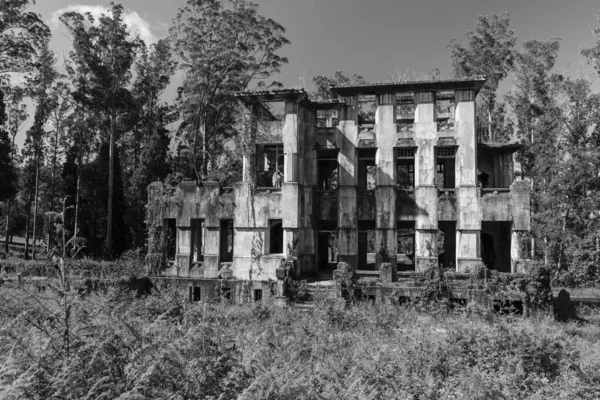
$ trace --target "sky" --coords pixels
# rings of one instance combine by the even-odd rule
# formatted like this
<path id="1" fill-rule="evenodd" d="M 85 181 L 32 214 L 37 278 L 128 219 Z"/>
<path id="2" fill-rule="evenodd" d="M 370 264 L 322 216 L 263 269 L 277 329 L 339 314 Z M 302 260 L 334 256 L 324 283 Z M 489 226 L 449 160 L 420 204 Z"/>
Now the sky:
<path id="1" fill-rule="evenodd" d="M 583 72 L 589 74 L 589 69 L 580 55 L 581 49 L 592 46 L 596 40 L 591 28 L 600 25 L 597 18 L 600 7 L 599 0 L 351 0 L 254 0 L 259 6 L 260 13 L 275 20 L 287 29 L 286 35 L 291 44 L 282 49 L 281 54 L 290 60 L 274 78 L 290 87 L 304 87 L 312 90 L 312 77 L 319 75 L 332 76 L 338 69 L 348 75 L 357 74 L 364 76 L 368 81 L 384 81 L 392 78 L 415 79 L 422 77 L 433 68 L 439 68 L 443 77 L 451 75 L 451 62 L 447 45 L 452 38 L 461 39 L 468 30 L 473 29 L 477 16 L 506 12 L 510 14 L 511 28 L 516 32 L 519 47 L 524 41 L 532 39 L 544 40 L 553 37 L 561 37 L 561 51 L 556 67 L 559 72 L 577 75 L 583 65 Z M 179 7 L 183 6 L 186 0 L 121 0 L 126 10 L 126 22 L 132 27 L 132 31 L 148 42 L 167 36 L 169 26 Z M 109 1 L 89 0 L 38 0 L 31 9 L 40 14 L 54 32 L 51 46 L 59 58 L 59 67 L 70 48 L 69 36 L 57 18 L 65 11 L 90 11 L 96 15 L 109 5 Z M 173 84 L 166 96 L 176 92 Z M 504 83 L 504 90 L 509 90 L 511 83 Z"/>

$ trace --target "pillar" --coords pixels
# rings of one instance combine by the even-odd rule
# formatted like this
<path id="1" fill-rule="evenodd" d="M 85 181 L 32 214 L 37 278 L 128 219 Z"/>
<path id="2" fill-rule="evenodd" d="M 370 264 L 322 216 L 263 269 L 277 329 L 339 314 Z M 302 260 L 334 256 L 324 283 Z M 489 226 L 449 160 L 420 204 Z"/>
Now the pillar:
<path id="1" fill-rule="evenodd" d="M 456 186 L 457 208 L 457 272 L 468 272 L 473 267 L 481 263 L 481 251 L 480 247 L 481 223 L 480 189 L 477 185 L 477 140 L 475 126 L 475 90 L 457 90 L 455 94 L 456 112 L 456 126 L 458 141 L 458 147 L 456 155 Z"/>
<path id="2" fill-rule="evenodd" d="M 340 136 L 342 140 L 338 143 L 339 151 L 338 157 L 339 169 L 338 208 L 338 262 L 346 262 L 352 270 L 357 270 L 358 248 L 358 221 L 356 177 L 357 161 L 356 147 L 358 136 L 358 130 L 357 95 L 343 97 L 344 105 L 340 111 L 340 119 L 338 127 L 342 134 Z"/>
<path id="3" fill-rule="evenodd" d="M 375 195 L 376 199 L 376 233 L 377 269 L 381 268 L 382 263 L 390 263 L 394 276 L 397 269 L 397 252 L 396 223 L 397 219 L 396 206 L 396 177 L 395 148 L 397 137 L 396 116 L 396 93 L 377 94 L 377 106 L 374 129 L 376 134 L 378 147 L 376 155 L 377 170 Z"/>
<path id="4" fill-rule="evenodd" d="M 415 141 L 417 146 L 415 176 L 415 199 L 417 206 L 417 213 L 415 239 L 415 270 L 420 271 L 425 269 L 432 263 L 437 264 L 438 202 L 438 190 L 435 184 L 435 146 L 437 142 L 437 128 L 434 92 L 418 92 L 414 94 L 415 108 Z"/>

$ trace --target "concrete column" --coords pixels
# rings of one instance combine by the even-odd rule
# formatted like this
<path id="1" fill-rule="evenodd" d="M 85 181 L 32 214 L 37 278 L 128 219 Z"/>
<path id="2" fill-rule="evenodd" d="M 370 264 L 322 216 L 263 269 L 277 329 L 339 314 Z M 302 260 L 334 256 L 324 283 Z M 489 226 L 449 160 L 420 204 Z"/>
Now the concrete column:
<path id="1" fill-rule="evenodd" d="M 456 186 L 457 208 L 457 272 L 467 272 L 474 266 L 481 263 L 480 237 L 481 233 L 481 218 L 480 189 L 477 185 L 477 140 L 475 128 L 475 92 L 471 90 L 459 90 L 455 92 L 456 112 L 456 127 L 458 138 L 458 147 L 456 155 Z"/>
<path id="2" fill-rule="evenodd" d="M 435 103 L 435 92 L 417 92 L 414 99 L 415 103 L 415 141 L 417 146 L 415 176 L 415 199 L 417 207 L 417 212 L 415 242 L 415 269 L 418 271 L 422 270 L 432 263 L 437 263 L 438 201 L 438 191 L 435 185 L 435 146 L 437 142 L 437 129 Z"/>
<path id="3" fill-rule="evenodd" d="M 353 271 L 357 269 L 358 244 L 357 191 L 356 185 L 357 181 L 357 154 L 356 149 L 358 137 L 358 129 L 357 96 L 343 97 L 345 104 L 340 111 L 338 128 L 341 132 L 337 145 L 339 149 L 338 159 L 339 167 L 338 212 L 338 262 L 346 262 Z"/>
<path id="4" fill-rule="evenodd" d="M 282 134 L 284 150 L 284 182 L 298 182 L 298 157 L 300 129 L 299 118 L 299 106 L 297 103 L 288 101 L 285 106 L 286 112 L 285 123 Z"/>
<path id="5" fill-rule="evenodd" d="M 379 269 L 382 263 L 390 263 L 394 276 L 397 269 L 397 255 L 396 223 L 397 219 L 396 204 L 396 182 L 395 147 L 397 138 L 396 115 L 396 93 L 385 93 L 377 96 L 377 106 L 374 130 L 376 134 L 378 147 L 376 155 L 377 171 L 376 180 L 377 184 L 375 192 L 376 200 L 376 234 L 377 268 Z"/>

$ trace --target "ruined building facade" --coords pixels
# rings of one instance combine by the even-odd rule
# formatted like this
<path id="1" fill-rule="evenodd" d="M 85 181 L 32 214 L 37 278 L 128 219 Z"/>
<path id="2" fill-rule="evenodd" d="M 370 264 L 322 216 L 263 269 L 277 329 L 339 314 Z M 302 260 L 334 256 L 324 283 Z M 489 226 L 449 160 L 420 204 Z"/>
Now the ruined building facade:
<path id="1" fill-rule="evenodd" d="M 513 154 L 520 146 L 479 143 L 476 128 L 475 97 L 486 80 L 477 78 L 331 88 L 339 100 L 323 102 L 310 101 L 305 91 L 294 89 L 240 93 L 236 96 L 247 109 L 243 181 L 225 189 L 215 182 L 183 182 L 170 190 L 158 182 L 149 187 L 149 224 L 162 231 L 162 239 L 156 239 L 155 247 L 166 253 L 169 267 L 161 271 L 161 275 L 192 279 L 228 278 L 264 282 L 275 278 L 282 260 L 293 260 L 295 276 L 330 276 L 337 263 L 342 262 L 366 275 L 377 275 L 383 263 L 390 263 L 393 271 L 422 270 L 435 262 L 462 273 L 483 262 L 490 268 L 514 273 L 530 223 L 528 182 L 514 179 Z"/>

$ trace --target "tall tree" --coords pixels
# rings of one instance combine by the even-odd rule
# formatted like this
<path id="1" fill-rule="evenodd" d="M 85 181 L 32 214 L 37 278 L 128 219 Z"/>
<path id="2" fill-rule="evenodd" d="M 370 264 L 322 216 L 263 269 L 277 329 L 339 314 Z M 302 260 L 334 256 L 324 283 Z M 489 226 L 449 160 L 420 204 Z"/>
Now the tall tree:
<path id="1" fill-rule="evenodd" d="M 130 138 L 129 167 L 126 175 L 130 179 L 126 189 L 128 204 L 128 224 L 132 232 L 133 245 L 141 248 L 145 242 L 145 207 L 147 203 L 147 186 L 154 181 L 163 180 L 171 171 L 168 161 L 169 132 L 165 125 L 171 122 L 175 115 L 173 108 L 160 101 L 160 97 L 170 82 L 171 77 L 174 73 L 176 65 L 172 58 L 170 47 L 166 41 L 160 40 L 159 42 L 142 51 L 135 65 L 136 76 L 133 84 L 132 93 L 135 100 L 136 109 L 132 116 L 135 120 L 133 131 Z"/>
<path id="2" fill-rule="evenodd" d="M 33 226 L 33 258 L 35 258 L 35 252 L 37 236 L 37 219 L 39 204 L 40 170 L 42 162 L 45 133 L 44 127 L 50 117 L 52 110 L 56 103 L 53 100 L 50 91 L 54 83 L 60 76 L 55 67 L 55 56 L 46 43 L 41 49 L 35 70 L 31 77 L 28 77 L 26 86 L 29 97 L 34 101 L 36 107 L 33 124 L 28 132 L 30 144 L 33 148 L 34 165 L 35 183 L 35 188 L 33 192 L 34 203 Z M 28 258 L 29 252 L 29 223 L 27 223 L 25 249 L 25 258 Z M 30 215 L 28 204 L 28 220 Z"/>
<path id="3" fill-rule="evenodd" d="M 484 75 L 488 78 L 478 97 L 484 101 L 488 132 L 488 139 L 492 141 L 495 139 L 493 129 L 494 113 L 496 109 L 497 97 L 496 92 L 501 81 L 506 78 L 513 66 L 514 60 L 514 49 L 516 42 L 516 35 L 510 27 L 508 12 L 500 15 L 494 14 L 486 16 L 479 16 L 474 29 L 465 33 L 466 45 L 461 44 L 455 37 L 448 46 L 451 53 L 454 77 L 462 77 L 480 75 Z"/>
<path id="4" fill-rule="evenodd" d="M 17 190 L 17 177 L 12 160 L 12 144 L 8 132 L 4 127 L 6 119 L 6 113 L 3 93 L 0 90 L 0 202 L 6 202 L 12 198 L 13 198 Z"/>
<path id="5" fill-rule="evenodd" d="M 244 0 L 188 0 L 185 6 L 179 9 L 169 33 L 173 50 L 185 72 L 185 77 L 180 92 L 179 102 L 182 121 L 177 138 L 186 145 L 193 155 L 195 173 L 198 180 L 206 179 L 212 160 L 219 156 L 218 148 L 234 134 L 233 127 L 237 104 L 233 97 L 233 92 L 246 89 L 253 80 L 259 78 L 264 79 L 280 69 L 288 60 L 278 55 L 278 51 L 289 42 L 284 36 L 285 30 L 280 24 L 259 14 L 257 4 Z"/>
<path id="6" fill-rule="evenodd" d="M 131 37 L 123 20 L 123 6 L 111 3 L 110 15 L 102 14 L 97 23 L 89 13 L 85 17 L 79 13 L 71 12 L 61 15 L 61 20 L 66 26 L 73 38 L 74 51 L 70 55 L 75 64 L 82 64 L 89 73 L 88 92 L 91 101 L 89 107 L 93 108 L 101 118 L 104 135 L 103 139 L 109 144 L 108 183 L 106 246 L 106 256 L 112 259 L 113 253 L 113 209 L 115 141 L 122 132 L 119 119 L 128 113 L 132 106 L 132 100 L 131 93 L 127 88 L 132 77 L 131 68 L 138 51 L 143 44 L 139 39 Z"/>
<path id="7" fill-rule="evenodd" d="M 536 237 L 543 239 L 548 242 L 547 234 L 552 232 L 550 220 L 556 216 L 551 212 L 544 214 L 540 208 L 540 201 L 546 198 L 542 191 L 541 185 L 545 182 L 554 174 L 558 155 L 556 146 L 558 138 L 560 123 L 560 110 L 555 100 L 557 95 L 553 70 L 560 47 L 560 40 L 555 38 L 545 41 L 532 40 L 523 43 L 523 50 L 515 53 L 514 76 L 514 87 L 508 98 L 516 119 L 517 136 L 526 147 L 517 154 L 517 160 L 521 163 L 523 176 L 530 180 L 532 192 L 532 199 L 531 210 L 533 214 L 534 227 L 531 239 L 531 255 L 535 258 L 536 244 Z"/>
<path id="8" fill-rule="evenodd" d="M 26 11 L 30 0 L 3 0 L 0 3 L 0 72 L 4 73 L 9 72 L 26 72 L 31 70 L 35 61 L 35 57 L 38 52 L 48 41 L 51 35 L 50 30 L 38 14 Z"/>
<path id="9" fill-rule="evenodd" d="M 10 163 L 14 169 L 17 164 L 16 160 L 17 156 L 16 152 L 15 143 L 16 135 L 18 134 L 28 117 L 27 107 L 24 101 L 25 91 L 19 87 L 7 88 L 3 88 L 3 92 L 7 94 L 5 98 L 5 103 L 6 119 L 4 125 L 10 137 Z M 11 199 L 9 198 L 6 204 L 5 233 L 6 231 L 5 244 L 5 253 L 8 254 L 9 248 L 9 238 L 11 210 Z"/>

